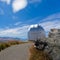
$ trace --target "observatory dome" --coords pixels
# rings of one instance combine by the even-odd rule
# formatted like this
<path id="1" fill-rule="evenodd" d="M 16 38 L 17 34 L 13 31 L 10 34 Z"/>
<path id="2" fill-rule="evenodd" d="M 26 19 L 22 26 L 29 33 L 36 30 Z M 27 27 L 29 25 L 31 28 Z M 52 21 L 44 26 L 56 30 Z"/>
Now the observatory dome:
<path id="1" fill-rule="evenodd" d="M 29 30 L 31 31 L 35 31 L 44 30 L 43 27 L 38 25 L 37 27 L 33 27 Z"/>
<path id="2" fill-rule="evenodd" d="M 35 40 L 45 38 L 45 31 L 43 27 L 39 25 L 36 27 L 34 27 L 30 28 L 29 32 L 28 33 L 28 40 Z"/>

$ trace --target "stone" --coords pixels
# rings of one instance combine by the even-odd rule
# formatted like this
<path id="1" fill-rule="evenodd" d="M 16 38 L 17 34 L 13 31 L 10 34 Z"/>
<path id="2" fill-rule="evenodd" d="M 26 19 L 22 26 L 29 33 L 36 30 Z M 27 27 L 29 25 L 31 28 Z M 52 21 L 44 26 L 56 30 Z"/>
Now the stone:
<path id="1" fill-rule="evenodd" d="M 51 56 L 52 60 L 60 60 L 60 42 L 58 42 L 56 41 L 60 39 L 56 39 L 55 43 L 54 40 L 55 39 L 50 39 L 49 38 L 46 40 L 48 44 L 48 48 L 45 48 L 44 52 L 45 51 Z M 50 40 L 51 40 L 53 41 L 51 42 Z"/>

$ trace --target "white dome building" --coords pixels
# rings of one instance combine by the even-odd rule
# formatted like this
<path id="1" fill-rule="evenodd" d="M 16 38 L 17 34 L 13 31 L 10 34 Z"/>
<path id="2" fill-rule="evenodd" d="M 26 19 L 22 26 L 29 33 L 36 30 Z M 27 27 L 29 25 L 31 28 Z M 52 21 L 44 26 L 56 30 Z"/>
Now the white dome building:
<path id="1" fill-rule="evenodd" d="M 45 38 L 45 32 L 43 28 L 43 26 L 42 28 L 39 24 L 37 27 L 30 28 L 29 32 L 28 33 L 28 40 L 32 40 L 43 39 Z"/>

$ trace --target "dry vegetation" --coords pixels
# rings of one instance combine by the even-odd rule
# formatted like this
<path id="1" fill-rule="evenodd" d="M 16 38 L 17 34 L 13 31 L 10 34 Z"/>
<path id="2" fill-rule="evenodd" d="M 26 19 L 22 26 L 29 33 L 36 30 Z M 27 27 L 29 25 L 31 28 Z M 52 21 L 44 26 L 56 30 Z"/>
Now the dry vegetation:
<path id="1" fill-rule="evenodd" d="M 4 43 L 0 43 L 0 51 L 6 48 L 12 46 L 10 45 L 14 45 L 26 43 L 27 42 L 17 41 L 11 40 L 13 41 L 8 41 Z"/>
<path id="2" fill-rule="evenodd" d="M 38 50 L 32 46 L 30 49 L 30 56 L 29 60 L 51 60 L 49 57 L 49 56 L 46 52 Z"/>

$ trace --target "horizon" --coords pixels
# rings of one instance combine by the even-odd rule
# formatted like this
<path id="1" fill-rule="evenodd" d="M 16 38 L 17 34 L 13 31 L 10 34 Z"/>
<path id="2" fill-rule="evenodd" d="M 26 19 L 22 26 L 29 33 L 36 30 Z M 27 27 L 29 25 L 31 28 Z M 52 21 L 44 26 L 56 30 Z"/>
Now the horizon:
<path id="1" fill-rule="evenodd" d="M 49 34 L 47 33 L 51 30 L 49 29 L 55 28 L 59 28 L 60 30 L 60 0 L 0 0 L 0 37 L 13 37 L 22 38 L 23 39 L 28 38 L 27 33 L 28 35 L 28 31 L 32 26 L 36 26 L 38 24 L 42 26 L 45 30 L 46 34 Z"/>

